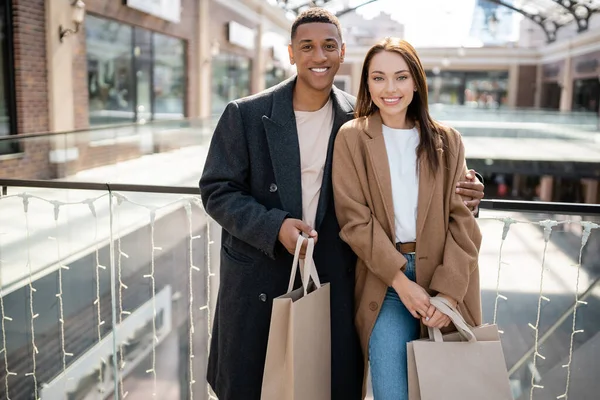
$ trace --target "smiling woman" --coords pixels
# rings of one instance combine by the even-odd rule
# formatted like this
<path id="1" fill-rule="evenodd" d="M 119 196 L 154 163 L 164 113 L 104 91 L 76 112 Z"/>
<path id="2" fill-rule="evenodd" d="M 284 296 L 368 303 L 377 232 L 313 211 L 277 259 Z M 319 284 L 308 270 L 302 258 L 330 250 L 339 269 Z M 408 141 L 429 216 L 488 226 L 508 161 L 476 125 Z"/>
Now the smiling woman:
<path id="1" fill-rule="evenodd" d="M 370 366 L 374 398 L 408 400 L 407 360 L 406 343 L 417 339 L 425 327 L 443 329 L 450 325 L 450 318 L 430 303 L 430 296 L 442 298 L 462 313 L 472 326 L 478 325 L 481 319 L 477 256 L 482 238 L 474 218 L 456 190 L 456 186 L 466 175 L 464 148 L 459 133 L 434 121 L 428 111 L 426 76 L 416 51 L 408 42 L 395 38 L 387 38 L 369 49 L 364 61 L 357 101 L 356 119 L 343 125 L 335 140 L 332 177 L 336 212 L 341 230 L 340 236 L 357 254 L 355 302 L 356 321 L 366 365 Z"/>

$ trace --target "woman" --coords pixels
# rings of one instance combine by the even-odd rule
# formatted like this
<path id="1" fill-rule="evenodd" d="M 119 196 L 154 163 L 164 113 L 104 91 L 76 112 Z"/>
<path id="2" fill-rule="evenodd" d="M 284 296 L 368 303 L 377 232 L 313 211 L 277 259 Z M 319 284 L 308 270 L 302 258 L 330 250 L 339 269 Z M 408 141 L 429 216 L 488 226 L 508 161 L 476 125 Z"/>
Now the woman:
<path id="1" fill-rule="evenodd" d="M 426 76 L 415 50 L 407 41 L 388 38 L 369 49 L 364 62 L 356 110 L 356 119 L 345 124 L 338 133 L 334 147 L 333 180 L 336 213 L 341 227 L 340 237 L 350 245 L 358 256 L 355 295 L 356 321 L 366 365 L 370 362 L 375 400 L 407 400 L 406 343 L 419 337 L 429 326 L 450 329 L 450 319 L 429 304 L 430 296 L 443 296 L 458 308 L 469 324 L 481 324 L 480 294 L 477 258 L 481 237 L 476 221 L 455 190 L 457 181 L 464 179 L 466 172 L 464 149 L 459 133 L 434 121 L 428 111 Z"/>

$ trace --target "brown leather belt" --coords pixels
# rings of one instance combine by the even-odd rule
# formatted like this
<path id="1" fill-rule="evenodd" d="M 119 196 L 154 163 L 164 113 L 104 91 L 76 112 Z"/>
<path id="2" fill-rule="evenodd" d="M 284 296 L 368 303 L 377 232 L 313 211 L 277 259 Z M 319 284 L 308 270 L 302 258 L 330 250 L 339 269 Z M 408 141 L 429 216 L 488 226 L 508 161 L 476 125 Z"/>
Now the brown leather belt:
<path id="1" fill-rule="evenodd" d="M 396 248 L 399 252 L 403 254 L 414 253 L 416 252 L 416 242 L 412 242 L 402 243 L 398 242 L 397 244 L 396 242 Z"/>

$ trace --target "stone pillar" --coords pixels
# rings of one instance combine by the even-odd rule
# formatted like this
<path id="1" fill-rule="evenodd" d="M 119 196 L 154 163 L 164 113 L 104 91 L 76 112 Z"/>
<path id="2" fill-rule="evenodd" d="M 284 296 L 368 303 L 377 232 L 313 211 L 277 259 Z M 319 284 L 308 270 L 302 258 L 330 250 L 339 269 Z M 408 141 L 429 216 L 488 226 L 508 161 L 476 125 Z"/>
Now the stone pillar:
<path id="1" fill-rule="evenodd" d="M 572 60 L 569 54 L 565 60 L 565 61 L 562 79 L 561 81 L 562 87 L 560 103 L 560 111 L 571 111 L 572 107 L 573 87 Z"/>
<path id="2" fill-rule="evenodd" d="M 543 79 L 544 71 L 542 63 L 537 66 L 536 77 L 535 91 L 534 102 L 534 107 L 536 108 L 540 108 L 542 104 L 543 81 Z"/>
<path id="3" fill-rule="evenodd" d="M 196 90 L 198 90 L 198 108 L 197 113 L 200 118 L 208 118 L 211 114 L 211 97 L 212 51 L 210 29 L 210 17 L 209 10 L 211 0 L 199 0 L 199 11 L 197 25 L 197 42 L 199 47 L 198 52 L 198 84 Z"/>
<path id="4" fill-rule="evenodd" d="M 553 187 L 553 177 L 551 176 L 543 176 L 540 181 L 540 200 L 543 201 L 547 202 L 552 201 Z"/>
<path id="5" fill-rule="evenodd" d="M 582 183 L 585 187 L 585 197 L 584 202 L 590 204 L 598 204 L 599 183 L 599 181 L 595 179 L 582 179 Z"/>
<path id="6" fill-rule="evenodd" d="M 508 96 L 507 103 L 508 107 L 517 107 L 517 101 L 519 90 L 519 64 L 512 64 L 509 66 L 508 87 Z"/>
<path id="7" fill-rule="evenodd" d="M 264 31 L 262 16 L 261 17 L 261 22 L 257 26 L 255 30 L 256 32 L 254 56 L 253 58 L 251 76 L 251 83 L 252 93 L 257 93 L 265 89 L 265 77 L 266 55 L 262 45 L 262 38 Z"/>
<path id="8" fill-rule="evenodd" d="M 70 2 L 62 1 L 46 0 L 46 40 L 48 103 L 48 109 L 49 131 L 54 132 L 66 132 L 75 130 L 74 73 L 73 66 L 77 40 L 86 40 L 74 35 L 85 35 L 82 28 L 76 33 L 64 37 L 61 43 L 59 33 L 59 27 L 74 29 L 75 25 L 73 21 L 73 8 Z M 71 167 L 79 157 L 79 149 L 74 135 L 55 135 L 49 141 L 49 158 L 54 178 L 62 178 L 70 175 L 74 172 Z"/>
<path id="9" fill-rule="evenodd" d="M 75 28 L 72 19 L 73 8 L 68 1 L 62 1 L 46 0 L 46 28 L 47 64 L 49 103 L 49 125 L 50 131 L 70 131 L 74 129 L 73 70 L 74 36 L 66 36 L 61 43 L 59 36 L 59 27 L 68 28 Z M 81 29 L 76 35 L 85 35 Z"/>

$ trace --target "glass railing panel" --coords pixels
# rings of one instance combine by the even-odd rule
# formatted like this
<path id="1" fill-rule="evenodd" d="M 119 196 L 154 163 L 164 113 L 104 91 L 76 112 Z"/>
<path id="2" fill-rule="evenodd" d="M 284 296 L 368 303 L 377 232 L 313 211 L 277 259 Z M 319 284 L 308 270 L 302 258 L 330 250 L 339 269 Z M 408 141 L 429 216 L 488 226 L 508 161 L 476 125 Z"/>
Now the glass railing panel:
<path id="1" fill-rule="evenodd" d="M 74 156 L 68 149 L 65 135 L 36 136 L 27 138 L 21 138 L 17 135 L 15 136 L 0 136 L 0 168 L 2 169 L 4 178 L 9 178 L 48 179 L 52 179 L 62 172 L 60 165 L 66 158 Z"/>
<path id="2" fill-rule="evenodd" d="M 556 398 L 565 393 L 569 381 L 570 398 L 591 398 L 595 389 L 590 383 L 592 371 L 590 362 L 600 356 L 600 319 L 597 315 L 600 304 L 600 288 L 597 284 L 600 270 L 597 257 L 600 247 L 600 230 L 589 224 L 589 238 L 582 249 L 583 239 L 587 222 L 600 222 L 600 217 L 503 212 L 482 210 L 479 221 L 483 239 L 480 255 L 480 269 L 484 322 L 496 323 L 503 332 L 502 341 L 515 399 L 547 399 Z M 575 326 L 573 322 L 575 300 L 584 301 L 577 309 Z M 536 385 L 531 398 L 532 384 Z M 502 240 L 504 230 L 507 236 Z"/>
<path id="3" fill-rule="evenodd" d="M 190 392 L 194 392 L 194 398 L 208 398 L 205 380 L 209 331 L 209 298 L 214 299 L 209 283 L 216 285 L 215 278 L 210 278 L 210 244 L 207 220 L 197 195 L 107 192 L 9 187 L 0 199 L 0 270 L 3 325 L 0 334 L 7 356 L 6 360 L 0 359 L 0 379 L 7 379 L 10 398 L 28 398 L 36 395 L 42 398 L 88 398 L 100 392 L 103 398 L 134 398 L 190 398 Z"/>
<path id="4" fill-rule="evenodd" d="M 11 188 L 0 199 L 0 270 L 3 312 L 2 337 L 7 356 L 3 361 L 6 368 L 1 369 L 0 375 L 4 375 L 7 367 L 11 374 L 6 381 L 10 398 L 33 398 L 35 394 L 42 398 L 61 398 L 56 393 L 74 393 L 79 385 L 71 381 L 72 371 L 87 369 L 94 370 L 93 383 L 103 379 L 104 371 L 102 359 L 109 360 L 114 348 L 106 338 L 112 328 L 112 305 L 110 293 L 110 212 L 107 192 L 46 189 Z M 101 344 L 102 349 L 95 358 L 88 357 L 90 350 Z"/>
<path id="5" fill-rule="evenodd" d="M 598 114 L 593 112 L 573 111 L 563 112 L 554 110 L 550 110 L 523 108 L 478 108 L 466 106 L 437 104 L 431 104 L 430 110 L 434 118 L 441 120 L 466 121 L 511 122 L 532 123 L 540 122 L 541 123 L 566 125 L 574 126 L 594 131 L 598 131 L 599 121 Z"/>
<path id="6" fill-rule="evenodd" d="M 214 223 L 209 224 L 193 187 L 184 194 L 162 194 L 114 190 L 110 193 L 101 191 L 8 187 L 0 202 L 0 268 L 2 308 L 0 338 L 7 357 L 0 357 L 0 380 L 8 384 L 10 398 L 30 398 L 36 395 L 46 398 L 90 398 L 101 391 L 103 399 L 126 398 L 209 398 L 205 378 L 211 315 L 218 287 L 219 231 Z M 482 210 L 478 222 L 484 237 L 479 258 L 484 322 L 498 324 L 515 399 L 554 399 L 568 391 L 571 398 L 590 398 L 593 394 L 594 361 L 600 356 L 600 288 L 597 283 L 600 276 L 600 227 L 600 217 Z"/>
<path id="7" fill-rule="evenodd" d="M 59 179 L 73 181 L 136 183 L 163 185 L 195 185 L 200 175 L 215 121 L 210 119 L 183 119 L 179 120 L 160 120 L 147 123 L 122 126 L 97 127 L 89 130 L 32 137 L 0 137 L 0 165 L 5 174 L 4 178 L 51 179 Z"/>
<path id="8" fill-rule="evenodd" d="M 207 256 L 208 236 L 206 219 L 197 196 L 120 192 L 114 194 L 118 202 L 114 210 L 115 266 L 117 278 L 117 312 L 119 327 L 117 334 L 117 352 L 119 359 L 119 378 L 121 395 L 128 393 L 128 398 L 161 398 L 168 399 L 191 398 L 190 391 L 194 392 L 193 398 L 204 398 L 207 392 L 205 380 L 208 340 L 208 329 L 209 261 Z"/>

